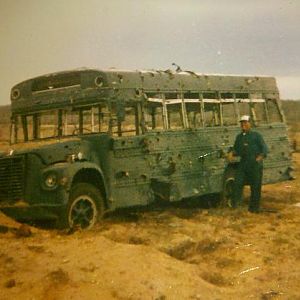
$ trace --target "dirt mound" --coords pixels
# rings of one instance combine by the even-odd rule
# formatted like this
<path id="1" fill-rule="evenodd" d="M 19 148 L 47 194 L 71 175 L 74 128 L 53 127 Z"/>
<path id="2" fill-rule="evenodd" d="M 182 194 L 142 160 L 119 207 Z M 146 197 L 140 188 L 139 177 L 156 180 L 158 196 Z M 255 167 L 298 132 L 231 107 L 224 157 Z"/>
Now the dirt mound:
<path id="1" fill-rule="evenodd" d="M 38 232 L 39 231 L 37 228 L 30 226 L 26 224 L 20 223 L 13 219 L 5 215 L 4 213 L 0 212 L 0 233 L 5 234 L 3 233 L 8 233 L 12 234 L 17 237 L 29 237 L 34 233 Z"/>
<path id="2" fill-rule="evenodd" d="M 20 246 L 19 240 L 11 240 L 7 250 L 9 254 L 0 254 L 0 270 L 6 279 L 2 284 L 5 288 L 3 292 L 4 297 L 17 299 L 18 295 L 23 299 L 30 299 L 34 294 L 37 299 L 159 299 L 217 299 L 222 290 L 202 279 L 197 266 L 184 263 L 150 247 L 143 245 L 135 245 L 115 243 L 102 236 L 93 236 L 95 234 L 77 233 L 71 237 L 56 236 L 51 238 L 51 244 L 47 240 L 40 236 L 37 241 L 30 239 L 22 240 L 22 253 L 12 253 L 13 249 Z M 14 282 L 14 286 L 8 287 L 7 281 Z"/>
<path id="3" fill-rule="evenodd" d="M 22 224 L 7 216 L 3 213 L 0 210 L 0 227 L 6 228 L 10 229 L 8 228 L 19 228 Z"/>

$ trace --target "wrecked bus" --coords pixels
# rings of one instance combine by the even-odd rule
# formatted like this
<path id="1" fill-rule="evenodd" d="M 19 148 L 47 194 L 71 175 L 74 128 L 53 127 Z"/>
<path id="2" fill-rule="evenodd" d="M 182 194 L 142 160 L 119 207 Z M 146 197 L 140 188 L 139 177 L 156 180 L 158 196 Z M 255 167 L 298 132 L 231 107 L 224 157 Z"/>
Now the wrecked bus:
<path id="1" fill-rule="evenodd" d="M 225 202 L 230 202 L 231 191 L 237 162 L 227 163 L 223 154 L 227 152 L 233 144 L 236 134 L 240 132 L 239 121 L 240 115 L 249 114 L 253 121 L 253 127 L 263 135 L 271 153 L 265 161 L 264 183 L 272 183 L 290 179 L 291 155 L 284 116 L 280 106 L 279 94 L 274 77 L 207 75 L 199 74 L 189 71 L 182 72 L 162 71 L 131 71 L 83 69 L 50 74 L 21 82 L 11 89 L 11 136 L 12 150 L 0 156 L 0 208 L 7 214 L 24 219 L 55 218 L 61 227 L 73 227 L 90 228 L 103 213 L 122 207 L 150 204 L 159 198 L 165 201 L 177 201 L 190 197 L 216 193 L 222 194 Z"/>

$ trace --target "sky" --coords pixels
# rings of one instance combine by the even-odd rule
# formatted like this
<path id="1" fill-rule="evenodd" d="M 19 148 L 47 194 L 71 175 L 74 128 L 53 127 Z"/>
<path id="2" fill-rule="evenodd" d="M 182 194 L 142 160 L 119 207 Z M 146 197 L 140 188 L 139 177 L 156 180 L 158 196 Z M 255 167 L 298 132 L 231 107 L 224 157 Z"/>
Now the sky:
<path id="1" fill-rule="evenodd" d="M 43 74 L 65 70 L 86 67 L 105 69 L 112 67 L 131 70 L 142 69 L 172 69 L 173 61 L 183 69 L 209 74 L 231 74 L 270 75 L 276 77 L 282 99 L 300 99 L 300 0 L 145 0 L 0 0 L 0 105 L 9 104 L 11 87 L 18 82 Z"/>

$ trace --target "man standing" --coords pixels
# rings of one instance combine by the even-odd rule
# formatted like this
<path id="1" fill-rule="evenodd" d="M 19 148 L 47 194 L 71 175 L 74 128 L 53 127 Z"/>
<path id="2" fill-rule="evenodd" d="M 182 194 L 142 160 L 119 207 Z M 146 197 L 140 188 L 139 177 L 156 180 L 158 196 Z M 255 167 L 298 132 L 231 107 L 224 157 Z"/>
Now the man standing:
<path id="1" fill-rule="evenodd" d="M 247 114 L 241 117 L 240 121 L 242 132 L 237 135 L 232 152 L 233 156 L 239 156 L 240 160 L 235 177 L 232 206 L 235 208 L 240 205 L 243 191 L 243 187 L 247 182 L 250 186 L 251 190 L 251 196 L 248 210 L 253 213 L 258 213 L 260 209 L 261 190 L 263 170 L 263 160 L 267 154 L 267 147 L 262 136 L 257 132 L 251 130 L 250 118 Z"/>

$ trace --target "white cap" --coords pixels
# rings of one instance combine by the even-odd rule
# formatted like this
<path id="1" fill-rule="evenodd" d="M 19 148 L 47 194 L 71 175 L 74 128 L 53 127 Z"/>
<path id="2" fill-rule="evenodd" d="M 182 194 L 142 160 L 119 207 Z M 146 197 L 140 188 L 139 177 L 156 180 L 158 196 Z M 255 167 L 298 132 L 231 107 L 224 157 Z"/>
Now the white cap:
<path id="1" fill-rule="evenodd" d="M 248 115 L 243 115 L 242 117 L 241 115 L 240 122 L 246 121 L 249 122 L 250 120 L 250 116 Z"/>

